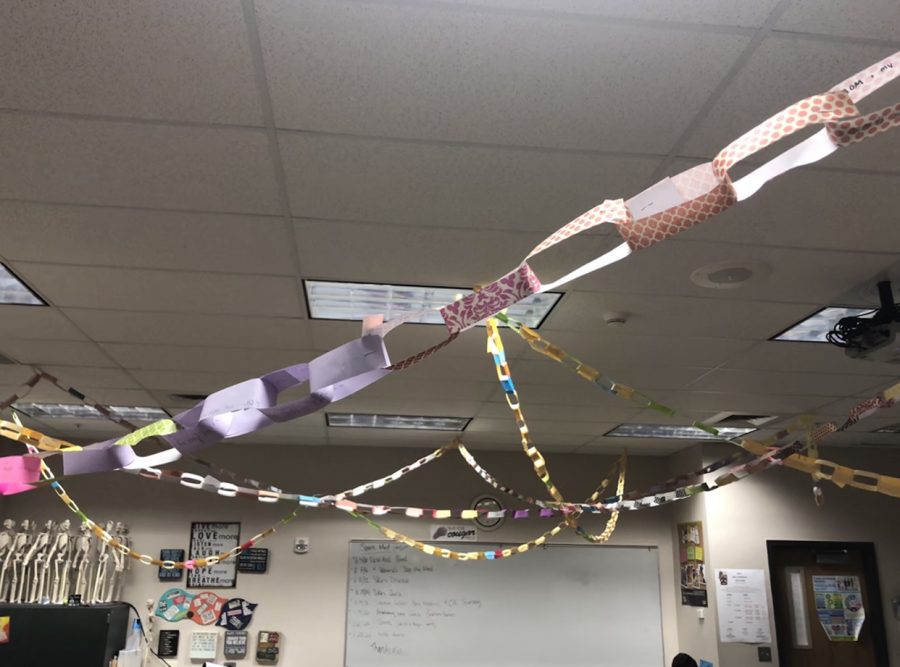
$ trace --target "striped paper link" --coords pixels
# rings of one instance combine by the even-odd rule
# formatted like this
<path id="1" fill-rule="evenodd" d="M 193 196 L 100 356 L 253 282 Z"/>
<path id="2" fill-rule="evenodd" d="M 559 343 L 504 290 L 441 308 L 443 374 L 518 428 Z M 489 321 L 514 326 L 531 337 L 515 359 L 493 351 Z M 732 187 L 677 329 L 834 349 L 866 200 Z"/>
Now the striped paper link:
<path id="1" fill-rule="evenodd" d="M 506 394 L 507 401 L 514 413 L 520 433 L 522 447 L 532 463 L 533 468 L 537 476 L 545 486 L 553 499 L 562 502 L 566 501 L 552 481 L 544 459 L 539 450 L 532 443 L 524 417 L 519 407 L 519 399 L 512 380 L 508 365 L 505 361 L 503 346 L 496 319 L 492 318 L 487 321 L 486 331 L 491 352 L 494 357 L 495 367 L 498 378 Z"/>
<path id="2" fill-rule="evenodd" d="M 358 513 L 351 513 L 351 515 L 365 522 L 391 540 L 405 545 L 429 556 L 440 558 L 463 561 L 482 560 L 497 560 L 525 553 L 529 550 L 542 545 L 565 529 L 567 523 L 563 522 L 533 539 L 515 546 L 496 550 L 462 552 L 427 544 L 386 527 L 365 515 Z"/>
<path id="3" fill-rule="evenodd" d="M 440 457 L 448 450 L 456 447 L 456 441 L 437 449 L 427 455 L 387 476 L 342 492 L 334 495 L 335 500 L 339 500 L 347 497 L 358 497 L 369 491 L 386 486 L 388 484 L 394 482 L 413 471 L 435 460 Z"/>
<path id="4" fill-rule="evenodd" d="M 0 436 L 26 445 L 30 445 L 42 451 L 56 452 L 61 451 L 74 451 L 81 450 L 81 447 L 60 439 L 53 438 L 35 430 L 24 427 L 15 412 L 13 414 L 14 422 L 0 420 Z"/>
<path id="5" fill-rule="evenodd" d="M 494 488 L 510 496 L 527 503 L 533 505 L 543 508 L 549 507 L 547 502 L 522 494 L 515 490 L 502 484 L 477 462 L 474 457 L 464 445 L 460 444 L 458 448 L 461 455 L 468 465 L 485 481 Z"/>
<path id="6" fill-rule="evenodd" d="M 428 348 L 405 359 L 386 367 L 388 370 L 397 371 L 405 370 L 425 360 L 451 343 L 458 337 L 460 332 L 455 332 L 450 334 L 447 338 L 439 343 Z"/>
<path id="7" fill-rule="evenodd" d="M 588 541 L 595 544 L 604 543 L 610 539 L 617 526 L 620 512 L 616 510 L 611 512 L 607 520 L 604 530 L 598 534 L 592 534 L 587 531 L 581 526 L 576 526 L 576 533 Z M 616 493 L 620 498 L 624 491 L 625 479 L 627 464 L 627 455 L 623 453 L 618 465 L 619 471 Z M 596 490 L 587 501 L 590 502 L 598 498 L 605 485 Z"/>
<path id="8" fill-rule="evenodd" d="M 43 376 L 42 372 L 36 371 L 28 380 L 17 388 L 14 393 L 1 402 L 0 400 L 0 411 L 10 407 L 12 404 L 25 398 L 41 380 Z"/>
<path id="9" fill-rule="evenodd" d="M 92 399 L 75 388 L 62 384 L 59 379 L 37 367 L 37 370 L 44 380 L 45 379 L 61 390 L 74 397 L 84 404 L 95 409 L 109 420 L 120 425 L 128 431 L 137 431 L 138 427 L 122 417 L 113 412 L 109 407 Z"/>

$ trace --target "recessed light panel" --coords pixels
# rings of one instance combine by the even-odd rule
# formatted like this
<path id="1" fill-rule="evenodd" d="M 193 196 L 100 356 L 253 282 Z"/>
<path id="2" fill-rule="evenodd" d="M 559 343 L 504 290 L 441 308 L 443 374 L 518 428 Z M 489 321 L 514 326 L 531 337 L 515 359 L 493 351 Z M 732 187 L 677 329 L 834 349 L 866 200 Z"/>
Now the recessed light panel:
<path id="1" fill-rule="evenodd" d="M 721 427 L 717 428 L 720 436 L 715 436 L 701 429 L 691 426 L 679 426 L 652 424 L 622 424 L 607 432 L 604 436 L 615 437 L 629 437 L 675 439 L 706 440 L 715 440 L 743 435 L 756 430 L 755 428 Z"/>
<path id="2" fill-rule="evenodd" d="M 335 413 L 326 413 L 327 425 L 333 427 L 374 428 L 416 430 L 463 431 L 472 419 L 465 417 L 391 415 L 375 414 Z"/>
<path id="3" fill-rule="evenodd" d="M 23 403 L 16 403 L 13 407 L 27 415 L 36 418 L 107 419 L 104 415 L 94 408 L 88 405 L 82 404 Z M 110 410 L 117 416 L 127 420 L 152 422 L 169 417 L 168 413 L 159 408 L 151 407 L 111 406 Z"/>
<path id="4" fill-rule="evenodd" d="M 5 266 L 0 263 L 0 304 L 35 305 L 47 305 L 23 283 Z"/>
<path id="5" fill-rule="evenodd" d="M 858 317 L 874 313 L 873 308 L 837 307 L 825 307 L 808 318 L 794 325 L 771 340 L 802 342 L 816 342 L 827 343 L 826 334 L 831 331 L 839 320 L 845 317 Z"/>
<path id="6" fill-rule="evenodd" d="M 393 320 L 412 312 L 426 310 L 422 315 L 408 321 L 413 323 L 444 324 L 438 309 L 472 292 L 468 289 L 340 282 L 305 280 L 304 284 L 311 318 L 318 319 L 361 321 L 365 315 L 383 314 L 386 321 Z M 549 292 L 542 294 L 535 294 L 508 308 L 508 315 L 532 328 L 538 328 L 563 294 Z"/>

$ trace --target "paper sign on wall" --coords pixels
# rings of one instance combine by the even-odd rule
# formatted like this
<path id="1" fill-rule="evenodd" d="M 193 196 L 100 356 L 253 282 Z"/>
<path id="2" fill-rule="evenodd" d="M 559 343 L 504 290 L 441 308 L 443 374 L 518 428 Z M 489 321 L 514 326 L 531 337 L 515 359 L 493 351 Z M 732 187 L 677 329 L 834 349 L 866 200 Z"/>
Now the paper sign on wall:
<path id="1" fill-rule="evenodd" d="M 720 641 L 724 643 L 769 643 L 771 639 L 764 573 L 760 570 L 718 569 L 716 573 L 716 593 Z"/>
<path id="2" fill-rule="evenodd" d="M 248 643 L 248 633 L 244 631 L 229 630 L 225 632 L 224 647 L 224 658 L 242 658 L 246 656 Z"/>
<path id="3" fill-rule="evenodd" d="M 432 524 L 430 527 L 430 541 L 476 541 L 477 537 L 475 526 L 465 525 Z"/>
<path id="4" fill-rule="evenodd" d="M 864 609 L 859 576 L 812 576 L 813 589 L 815 596 L 817 616 L 830 641 L 857 641 L 866 616 Z"/>
<path id="5" fill-rule="evenodd" d="M 189 556 L 191 560 L 213 556 L 229 551 L 239 544 L 240 522 L 193 522 L 191 526 Z M 207 567 L 189 570 L 187 577 L 187 588 L 230 588 L 236 586 L 236 560 L 232 558 Z"/>
<path id="6" fill-rule="evenodd" d="M 703 536 L 702 522 L 679 523 L 677 527 L 678 536 L 682 605 L 706 607 L 708 603 L 706 572 L 704 559 Z"/>
<path id="7" fill-rule="evenodd" d="M 216 658 L 217 646 L 218 632 L 214 631 L 194 631 L 191 636 L 190 653 L 191 660 L 208 659 L 212 659 Z"/>
<path id="8" fill-rule="evenodd" d="M 9 643 L 10 639 L 10 616 L 0 616 L 0 644 Z"/>

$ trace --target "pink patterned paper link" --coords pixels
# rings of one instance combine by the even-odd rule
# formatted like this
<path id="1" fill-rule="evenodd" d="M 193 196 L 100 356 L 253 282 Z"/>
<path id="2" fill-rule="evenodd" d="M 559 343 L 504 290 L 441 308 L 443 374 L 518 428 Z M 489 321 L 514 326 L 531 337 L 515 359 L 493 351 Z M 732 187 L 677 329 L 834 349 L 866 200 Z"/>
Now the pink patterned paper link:
<path id="1" fill-rule="evenodd" d="M 451 334 L 463 331 L 506 308 L 539 291 L 542 285 L 526 262 L 517 268 L 496 281 L 461 299 L 444 307 L 440 311 L 448 330 Z"/>

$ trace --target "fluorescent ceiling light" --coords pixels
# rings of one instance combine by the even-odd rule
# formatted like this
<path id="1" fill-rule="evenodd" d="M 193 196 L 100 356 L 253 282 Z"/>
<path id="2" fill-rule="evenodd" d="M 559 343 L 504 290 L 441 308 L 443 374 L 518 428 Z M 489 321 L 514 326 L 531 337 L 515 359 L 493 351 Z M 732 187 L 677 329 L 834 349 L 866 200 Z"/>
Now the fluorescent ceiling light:
<path id="1" fill-rule="evenodd" d="M 24 403 L 16 403 L 13 407 L 18 410 L 33 418 L 42 418 L 107 419 L 104 415 L 91 406 L 83 404 Z M 127 420 L 151 422 L 168 418 L 169 414 L 160 408 L 150 407 L 111 406 L 110 410 L 117 416 Z"/>
<path id="2" fill-rule="evenodd" d="M 444 324 L 438 309 L 472 292 L 472 290 L 458 288 L 414 286 L 304 280 L 304 284 L 310 317 L 314 319 L 345 320 L 361 321 L 366 315 L 383 314 L 387 322 L 411 312 L 423 310 L 428 312 L 408 322 L 428 324 Z M 561 297 L 561 293 L 548 292 L 543 294 L 534 294 L 507 309 L 508 315 L 532 328 L 538 328 Z"/>
<path id="3" fill-rule="evenodd" d="M 840 319 L 853 316 L 857 317 L 874 314 L 875 309 L 871 308 L 843 307 L 825 307 L 806 319 L 794 325 L 772 338 L 772 340 L 802 342 L 815 342 L 828 343 L 826 336 Z"/>
<path id="4" fill-rule="evenodd" d="M 874 433 L 899 434 L 900 434 L 900 423 L 896 423 L 891 425 L 885 426 L 874 431 Z"/>
<path id="5" fill-rule="evenodd" d="M 4 265 L 0 264 L 0 304 L 35 305 L 45 306 L 47 304 L 33 292 L 16 276 Z"/>
<path id="6" fill-rule="evenodd" d="M 471 421 L 469 417 L 417 416 L 344 413 L 326 413 L 327 425 L 333 427 L 401 429 L 412 430 L 463 431 Z"/>
<path id="7" fill-rule="evenodd" d="M 603 435 L 613 437 L 629 437 L 702 440 L 717 440 L 723 437 L 730 437 L 739 436 L 757 430 L 756 428 L 722 427 L 717 429 L 720 435 L 716 436 L 693 426 L 679 426 L 652 424 L 621 424 Z"/>

